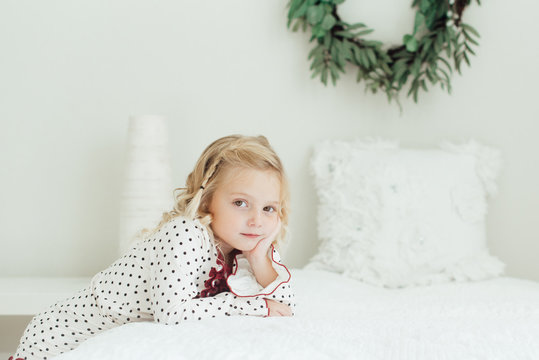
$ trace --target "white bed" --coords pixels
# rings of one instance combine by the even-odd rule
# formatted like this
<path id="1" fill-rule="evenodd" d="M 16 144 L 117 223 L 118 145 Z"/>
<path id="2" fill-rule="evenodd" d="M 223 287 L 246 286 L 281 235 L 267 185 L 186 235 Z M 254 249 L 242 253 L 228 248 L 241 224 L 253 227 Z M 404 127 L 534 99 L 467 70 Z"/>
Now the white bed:
<path id="1" fill-rule="evenodd" d="M 443 360 L 539 360 L 539 282 L 503 277 L 505 265 L 488 251 L 486 231 L 487 198 L 494 194 L 501 161 L 499 151 L 473 141 L 461 144 L 443 143 L 439 149 L 402 149 L 395 143 L 382 140 L 333 141 L 322 142 L 316 147 L 311 166 L 319 199 L 318 234 L 322 242 L 316 254 L 303 269 L 292 269 L 292 285 L 295 289 L 297 306 L 295 316 L 278 318 L 232 317 L 185 322 L 173 327 L 152 323 L 134 323 L 110 330 L 86 341 L 73 351 L 59 356 L 57 360 L 124 359 L 280 359 Z"/>
<path id="2" fill-rule="evenodd" d="M 295 317 L 231 317 L 185 322 L 176 326 L 168 326 L 155 323 L 133 323 L 110 330 L 86 341 L 73 351 L 59 356 L 57 360 L 158 359 L 317 359 L 453 359 L 457 360 L 476 359 L 539 359 L 539 283 L 506 277 L 476 282 L 442 284 L 424 287 L 410 287 L 402 289 L 389 289 L 377 287 L 327 271 L 299 269 L 292 269 L 292 282 L 297 295 L 298 306 Z"/>

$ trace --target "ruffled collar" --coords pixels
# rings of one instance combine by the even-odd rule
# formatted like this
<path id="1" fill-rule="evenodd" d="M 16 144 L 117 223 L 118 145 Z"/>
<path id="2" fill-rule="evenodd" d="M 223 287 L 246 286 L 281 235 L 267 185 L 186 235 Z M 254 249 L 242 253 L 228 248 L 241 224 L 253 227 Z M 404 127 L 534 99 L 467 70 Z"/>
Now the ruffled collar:
<path id="1" fill-rule="evenodd" d="M 201 291 L 199 298 L 214 296 L 222 292 L 230 291 L 226 280 L 231 273 L 232 273 L 233 267 L 227 264 L 220 252 L 218 252 L 217 265 L 216 267 L 212 267 L 209 273 L 209 278 L 206 280 L 204 282 L 205 289 Z M 235 249 L 229 254 L 233 257 L 242 252 L 236 249 Z"/>

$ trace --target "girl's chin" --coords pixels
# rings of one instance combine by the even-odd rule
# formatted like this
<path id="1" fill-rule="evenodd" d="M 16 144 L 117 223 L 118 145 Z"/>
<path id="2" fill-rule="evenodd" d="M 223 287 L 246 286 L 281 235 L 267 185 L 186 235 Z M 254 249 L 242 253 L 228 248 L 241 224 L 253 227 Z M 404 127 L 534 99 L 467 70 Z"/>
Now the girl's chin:
<path id="1" fill-rule="evenodd" d="M 251 246 L 246 246 L 238 247 L 237 249 L 240 251 L 250 251 L 254 249 L 255 245 Z"/>
<path id="2" fill-rule="evenodd" d="M 252 244 L 242 244 L 242 246 L 237 247 L 237 250 L 242 251 L 249 251 L 253 250 L 256 246 L 256 243 Z"/>
<path id="3" fill-rule="evenodd" d="M 249 251 L 253 250 L 256 246 L 258 242 L 256 241 L 232 241 L 228 242 L 223 240 L 219 238 L 216 238 L 223 248 L 229 251 L 235 250 L 242 251 Z"/>

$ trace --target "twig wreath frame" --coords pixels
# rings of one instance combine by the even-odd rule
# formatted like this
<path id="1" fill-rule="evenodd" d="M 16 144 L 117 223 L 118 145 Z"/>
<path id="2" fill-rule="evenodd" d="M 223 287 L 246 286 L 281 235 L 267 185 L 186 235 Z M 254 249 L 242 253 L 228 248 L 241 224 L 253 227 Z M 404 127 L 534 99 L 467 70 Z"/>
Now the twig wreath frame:
<path id="1" fill-rule="evenodd" d="M 462 13 L 472 0 L 413 0 L 412 7 L 416 8 L 413 33 L 404 35 L 402 44 L 384 50 L 382 42 L 364 39 L 364 36 L 374 31 L 362 23 L 349 24 L 341 20 L 337 12 L 338 6 L 346 0 L 289 0 L 288 29 L 293 24 L 292 30 L 296 32 L 300 27 L 304 32 L 309 26 L 312 34 L 310 42 L 315 41 L 316 45 L 307 56 L 311 61 L 312 78 L 319 76 L 323 84 L 327 86 L 328 77 L 335 86 L 340 72 L 344 74 L 346 65 L 350 64 L 358 69 L 357 82 L 365 81 L 365 90 L 376 94 L 378 90 L 385 91 L 389 103 L 393 98 L 398 102 L 398 94 L 411 77 L 411 81 L 407 96 L 413 96 L 413 100 L 417 103 L 419 89 L 428 90 L 427 81 L 434 85 L 439 84 L 451 94 L 450 76 L 455 68 L 460 75 L 463 61 L 470 65 L 469 55 L 476 55 L 471 47 L 478 45 L 479 33 L 471 26 L 462 22 Z M 481 0 L 476 0 L 479 5 Z"/>

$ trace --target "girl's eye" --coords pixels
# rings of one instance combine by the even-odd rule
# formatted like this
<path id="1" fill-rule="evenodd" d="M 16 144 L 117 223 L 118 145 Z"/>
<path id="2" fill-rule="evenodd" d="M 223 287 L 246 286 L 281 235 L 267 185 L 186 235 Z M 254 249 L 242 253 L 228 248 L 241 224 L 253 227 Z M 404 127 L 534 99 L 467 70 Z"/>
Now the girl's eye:
<path id="1" fill-rule="evenodd" d="M 247 203 L 245 201 L 241 200 L 237 200 L 233 202 L 235 206 L 240 207 L 246 207 L 247 205 Z"/>
<path id="2" fill-rule="evenodd" d="M 267 206 L 262 209 L 265 211 L 271 213 L 275 212 L 277 210 L 272 206 Z"/>

